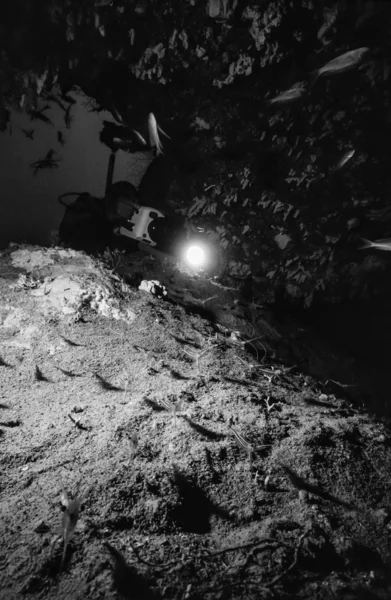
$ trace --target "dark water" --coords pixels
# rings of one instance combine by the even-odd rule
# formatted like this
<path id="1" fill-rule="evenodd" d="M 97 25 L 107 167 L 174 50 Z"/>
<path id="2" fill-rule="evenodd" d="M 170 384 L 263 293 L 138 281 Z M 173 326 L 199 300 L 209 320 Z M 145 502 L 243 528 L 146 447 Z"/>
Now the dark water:
<path id="1" fill-rule="evenodd" d="M 112 119 L 110 114 L 104 111 L 91 113 L 86 106 L 87 98 L 81 93 L 72 93 L 76 103 L 73 108 L 73 121 L 70 129 L 65 128 L 64 113 L 56 104 L 44 113 L 53 121 L 53 126 L 37 121 L 31 122 L 25 113 L 12 111 L 11 116 L 11 128 L 0 134 L 0 248 L 6 247 L 10 241 L 47 245 L 51 243 L 54 231 L 58 229 L 64 210 L 57 200 L 59 195 L 68 192 L 87 192 L 98 197 L 104 196 L 106 176 L 110 150 L 98 140 L 104 119 Z M 127 179 L 137 185 L 149 164 L 121 152 L 117 152 L 114 180 Z M 45 156 L 49 149 L 53 149 L 61 160 L 57 169 L 39 171 L 35 176 L 31 164 Z M 29 140 L 23 133 L 22 129 L 34 129 L 34 140 Z M 65 142 L 64 146 L 60 145 L 57 138 L 57 131 L 62 131 Z"/>
<path id="2" fill-rule="evenodd" d="M 324 382 L 328 379 L 333 379 L 346 386 L 354 398 L 373 413 L 391 418 L 391 391 L 390 387 L 391 377 L 391 324 L 390 303 L 387 297 L 381 300 L 374 300 L 369 303 L 358 305 L 319 308 L 293 317 L 287 314 L 283 319 L 286 325 L 289 321 L 297 333 L 298 344 L 303 343 L 306 350 L 309 372 Z"/>

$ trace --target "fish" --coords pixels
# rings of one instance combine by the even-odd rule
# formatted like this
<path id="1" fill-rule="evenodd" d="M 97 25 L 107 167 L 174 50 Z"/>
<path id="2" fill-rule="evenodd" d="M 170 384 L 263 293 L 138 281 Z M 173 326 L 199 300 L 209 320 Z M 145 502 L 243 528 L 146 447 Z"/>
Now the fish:
<path id="1" fill-rule="evenodd" d="M 67 547 L 71 536 L 76 526 L 79 516 L 80 509 L 81 503 L 81 499 L 77 498 L 69 502 L 65 511 L 64 512 L 62 521 L 63 539 L 63 550 L 60 568 L 62 570 L 65 560 Z"/>
<path id="2" fill-rule="evenodd" d="M 36 169 L 45 168 L 56 168 L 60 165 L 56 164 L 60 161 L 58 160 L 54 160 L 44 158 L 46 159 L 41 159 L 37 161 L 36 161 L 30 165 L 31 167 Z"/>
<path id="3" fill-rule="evenodd" d="M 326 18 L 324 23 L 317 33 L 317 37 L 320 41 L 334 24 L 337 18 L 339 11 L 337 7 L 332 10 L 331 10 L 326 14 Z"/>
<path id="4" fill-rule="evenodd" d="M 353 149 L 351 150 L 350 150 L 345 153 L 344 154 L 339 161 L 331 170 L 334 171 L 338 170 L 344 166 L 354 155 L 355 154 L 355 150 Z"/>
<path id="5" fill-rule="evenodd" d="M 133 152 L 137 152 L 144 149 L 145 147 L 146 146 L 141 146 L 132 138 L 127 139 L 116 137 L 114 137 L 112 141 L 115 148 L 126 151 Z"/>
<path id="6" fill-rule="evenodd" d="M 124 150 L 129 150 L 131 149 L 133 145 L 133 141 L 130 139 L 123 139 L 118 137 L 114 137 L 112 141 L 116 148 Z"/>
<path id="7" fill-rule="evenodd" d="M 33 129 L 27 130 L 22 128 L 22 132 L 23 132 L 26 138 L 33 140 L 34 138 L 34 134 L 35 130 Z"/>
<path id="8" fill-rule="evenodd" d="M 268 105 L 277 104 L 284 104 L 292 102 L 299 99 L 304 95 L 305 91 L 305 87 L 294 87 L 283 92 L 268 101 Z"/>
<path id="9" fill-rule="evenodd" d="M 285 464 L 280 464 L 280 465 L 288 477 L 292 484 L 296 489 L 308 492 L 335 503 L 348 509 L 349 510 L 356 510 L 356 506 L 341 499 L 328 492 L 322 488 L 318 486 L 311 484 L 304 479 L 299 476 L 295 471 L 291 469 Z"/>
<path id="10" fill-rule="evenodd" d="M 68 130 L 69 129 L 71 128 L 71 124 L 73 119 L 71 115 L 70 114 L 70 110 L 72 106 L 72 104 L 70 104 L 66 110 L 65 112 L 64 119 L 65 124 Z"/>
<path id="11" fill-rule="evenodd" d="M 373 241 L 362 238 L 363 244 L 364 245 L 357 249 L 370 249 L 370 248 L 387 251 L 391 251 L 391 238 L 380 239 L 378 240 Z"/>
<path id="12" fill-rule="evenodd" d="M 61 96 L 63 99 L 65 101 L 71 104 L 76 104 L 76 100 L 73 99 L 70 95 L 66 93 L 62 93 Z"/>
<path id="13" fill-rule="evenodd" d="M 312 84 L 322 75 L 332 75 L 342 73 L 350 70 L 358 66 L 369 51 L 369 47 L 362 47 L 357 49 L 349 51 L 339 56 L 327 63 L 321 68 L 316 70 L 311 74 Z"/>
<path id="14" fill-rule="evenodd" d="M 133 129 L 131 130 L 134 132 L 136 140 L 141 144 L 141 146 L 145 147 L 148 145 L 145 139 L 137 130 Z"/>
<path id="15" fill-rule="evenodd" d="M 65 142 L 63 135 L 61 131 L 58 131 L 57 135 L 57 139 L 61 146 L 64 146 Z"/>
<path id="16" fill-rule="evenodd" d="M 136 130 L 132 129 L 128 134 L 128 137 L 113 137 L 112 141 L 116 148 L 119 149 L 131 152 L 139 152 L 145 150 L 149 147 L 147 142 L 141 134 Z"/>
<path id="17" fill-rule="evenodd" d="M 56 154 L 54 150 L 50 149 L 47 153 L 44 158 L 34 162 L 30 165 L 34 170 L 34 177 L 40 169 L 53 169 L 59 167 L 58 162 L 62 159 L 53 159 L 53 155 Z"/>
<path id="18" fill-rule="evenodd" d="M 30 117 L 30 120 L 40 120 L 45 123 L 54 126 L 53 122 L 45 115 L 40 111 L 35 109 L 34 109 L 29 112 Z"/>
<path id="19" fill-rule="evenodd" d="M 148 125 L 149 139 L 150 147 L 156 149 L 156 156 L 163 154 L 163 148 L 159 136 L 157 123 L 154 114 L 151 112 L 148 117 Z"/>
<path id="20" fill-rule="evenodd" d="M 159 133 L 163 134 L 163 135 L 169 139 L 171 139 L 160 127 L 157 123 L 154 114 L 151 112 L 148 117 L 148 121 L 149 141 L 151 148 L 156 148 L 156 155 L 163 154 L 163 148 L 159 137 Z"/>
<path id="21" fill-rule="evenodd" d="M 58 97 L 53 94 L 50 94 L 46 96 L 46 100 L 56 103 L 65 113 L 66 109 L 64 105 Z"/>
<path id="22" fill-rule="evenodd" d="M 124 124 L 124 121 L 118 110 L 117 110 L 115 106 L 111 106 L 113 107 L 110 110 L 110 111 L 113 117 L 118 123 L 123 124 Z"/>
<path id="23" fill-rule="evenodd" d="M 367 217 L 371 220 L 376 221 L 376 220 L 389 222 L 391 219 L 391 206 L 387 206 L 380 209 L 372 209 L 367 213 Z"/>
<path id="24" fill-rule="evenodd" d="M 79 497 L 77 497 L 73 500 L 70 500 L 67 492 L 63 484 L 62 485 L 61 503 L 65 509 L 62 518 L 62 523 L 58 530 L 59 535 L 63 538 L 63 550 L 60 568 L 61 571 L 65 562 L 67 546 L 79 519 L 80 509 L 85 497 L 91 489 L 89 488 L 84 494 Z"/>
<path id="25" fill-rule="evenodd" d="M 33 175 L 36 176 L 36 175 L 40 169 L 49 169 L 58 168 L 59 166 L 56 161 L 42 160 L 40 160 L 30 165 L 35 169 Z"/>
<path id="26" fill-rule="evenodd" d="M 168 139 L 171 140 L 171 137 L 163 131 L 161 127 L 158 124 L 157 127 L 158 131 Z"/>

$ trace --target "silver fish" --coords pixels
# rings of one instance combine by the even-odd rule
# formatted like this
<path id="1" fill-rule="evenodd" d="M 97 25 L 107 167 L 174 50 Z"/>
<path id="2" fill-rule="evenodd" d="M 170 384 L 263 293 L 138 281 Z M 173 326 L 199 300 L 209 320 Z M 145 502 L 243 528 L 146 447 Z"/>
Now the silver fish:
<path id="1" fill-rule="evenodd" d="M 168 135 L 159 127 L 156 121 L 155 117 L 153 113 L 149 113 L 148 119 L 148 123 L 149 141 L 151 148 L 156 148 L 156 155 L 163 154 L 163 148 L 159 136 L 159 132 L 166 136 L 166 137 L 170 139 Z"/>
<path id="2" fill-rule="evenodd" d="M 321 28 L 319 30 L 317 34 L 317 38 L 320 40 L 323 38 L 328 31 L 334 24 L 337 18 L 339 9 L 338 8 L 334 8 L 334 9 L 328 12 L 325 16 L 326 16 L 325 21 Z"/>
<path id="3" fill-rule="evenodd" d="M 312 77 L 314 81 L 322 75 L 331 75 L 345 72 L 358 66 L 362 61 L 364 57 L 369 51 L 369 47 L 362 47 L 357 49 L 349 51 L 332 60 L 322 67 L 313 72 Z"/>
<path id="4" fill-rule="evenodd" d="M 34 170 L 34 177 L 40 169 L 51 169 L 59 167 L 58 163 L 62 159 L 54 159 L 53 156 L 56 152 L 54 150 L 50 149 L 47 153 L 44 158 L 34 162 L 30 165 Z"/>
<path id="5" fill-rule="evenodd" d="M 275 97 L 268 101 L 270 105 L 275 104 L 282 104 L 291 102 L 297 100 L 302 97 L 305 92 L 305 87 L 294 87 L 281 93 Z"/>
<path id="6" fill-rule="evenodd" d="M 134 141 L 131 139 L 124 139 L 116 137 L 113 137 L 113 142 L 117 148 L 122 150 L 129 151 L 134 150 L 134 145 L 135 147 Z"/>
<path id="7" fill-rule="evenodd" d="M 367 249 L 372 248 L 387 251 L 391 251 L 391 238 L 380 239 L 378 240 L 372 241 L 362 238 L 364 245 L 357 249 Z"/>
<path id="8" fill-rule="evenodd" d="M 60 567 L 60 571 L 63 568 L 65 560 L 67 547 L 71 536 L 76 526 L 79 517 L 79 513 L 81 504 L 81 499 L 77 498 L 76 499 L 68 502 L 67 507 L 63 514 L 62 524 L 63 550 Z"/>
<path id="9" fill-rule="evenodd" d="M 147 146 L 147 143 L 143 136 L 136 130 L 134 129 L 132 129 L 138 142 L 143 146 Z"/>
<path id="10" fill-rule="evenodd" d="M 375 221 L 378 220 L 389 222 L 391 219 L 391 206 L 386 206 L 386 207 L 379 209 L 372 209 L 367 213 L 367 217 L 371 220 Z"/>
<path id="11" fill-rule="evenodd" d="M 122 117 L 114 105 L 111 109 L 110 111 L 112 115 L 117 122 L 121 124 L 124 124 L 124 121 Z"/>
<path id="12" fill-rule="evenodd" d="M 65 509 L 63 514 L 61 526 L 58 529 L 58 533 L 63 539 L 63 552 L 60 567 L 61 572 L 65 562 L 67 547 L 70 539 L 77 524 L 79 517 L 80 509 L 85 497 L 89 492 L 91 488 L 88 488 L 84 494 L 72 500 L 69 497 L 64 485 L 62 485 L 61 503 Z"/>
<path id="13" fill-rule="evenodd" d="M 332 172 L 340 169 L 353 157 L 355 153 L 354 149 L 347 151 L 341 158 L 337 164 L 332 168 Z"/>
<path id="14" fill-rule="evenodd" d="M 156 148 L 156 155 L 163 154 L 162 147 L 158 133 L 157 128 L 157 123 L 154 114 L 150 113 L 148 117 L 148 129 L 150 146 L 153 148 Z"/>

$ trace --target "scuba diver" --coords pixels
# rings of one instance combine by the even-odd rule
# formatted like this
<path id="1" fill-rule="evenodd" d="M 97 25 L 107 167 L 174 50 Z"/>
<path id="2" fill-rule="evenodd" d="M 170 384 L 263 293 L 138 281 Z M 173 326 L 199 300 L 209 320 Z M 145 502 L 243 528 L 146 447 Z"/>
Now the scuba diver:
<path id="1" fill-rule="evenodd" d="M 71 205 L 65 201 L 65 197 L 78 194 L 71 193 L 60 196 L 59 200 L 67 209 L 59 230 L 60 240 L 76 249 L 90 250 L 95 239 L 96 250 L 101 252 L 107 245 L 130 249 L 133 247 L 154 253 L 153 248 L 160 252 L 174 257 L 186 263 L 194 270 L 208 272 L 216 266 L 218 253 L 202 230 L 164 205 L 164 212 L 153 206 L 145 206 L 145 193 L 141 194 L 144 203 L 140 203 L 140 189 L 147 187 L 142 184 L 154 174 L 153 164 L 164 159 L 162 155 L 162 145 L 157 133 L 159 129 L 151 112 L 148 123 L 153 125 L 149 145 L 135 129 L 130 136 L 129 128 L 105 121 L 100 139 L 111 151 L 107 173 L 105 194 L 103 198 L 97 199 L 85 193 L 79 194 L 77 200 Z M 112 182 L 117 150 L 131 152 L 150 151 L 156 157 L 146 172 L 138 190 L 128 181 Z M 151 203 L 157 204 L 156 197 Z M 91 242 L 86 248 L 87 239 Z M 152 186 L 149 180 L 147 188 Z"/>

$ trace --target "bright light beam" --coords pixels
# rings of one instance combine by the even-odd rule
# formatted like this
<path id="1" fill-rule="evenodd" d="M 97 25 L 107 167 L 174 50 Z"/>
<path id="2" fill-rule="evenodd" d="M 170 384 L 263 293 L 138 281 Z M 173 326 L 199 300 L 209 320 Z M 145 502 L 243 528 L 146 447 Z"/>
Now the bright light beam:
<path id="1" fill-rule="evenodd" d="M 186 259 L 189 264 L 194 267 L 201 267 L 205 265 L 206 260 L 206 256 L 204 250 L 198 246 L 190 246 L 186 252 Z"/>

